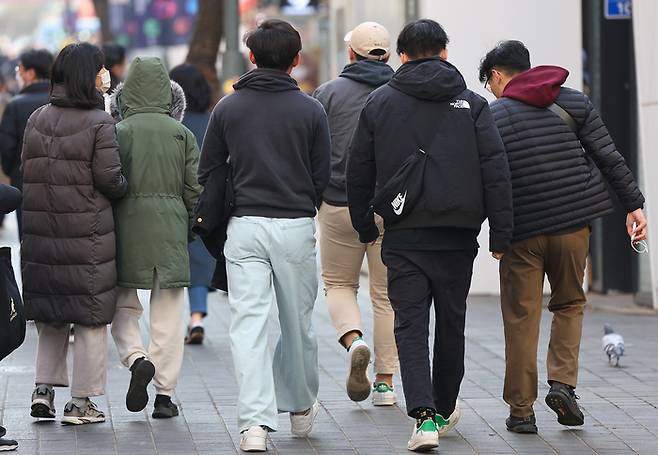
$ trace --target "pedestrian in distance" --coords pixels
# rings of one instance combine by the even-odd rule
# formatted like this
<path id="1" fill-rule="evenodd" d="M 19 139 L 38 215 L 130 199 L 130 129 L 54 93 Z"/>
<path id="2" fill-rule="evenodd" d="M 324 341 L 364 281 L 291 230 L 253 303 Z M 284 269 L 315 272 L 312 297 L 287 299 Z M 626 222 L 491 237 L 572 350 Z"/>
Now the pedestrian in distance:
<path id="1" fill-rule="evenodd" d="M 330 175 L 330 141 L 326 115 L 320 103 L 302 92 L 289 73 L 300 63 L 301 39 L 299 33 L 287 22 L 268 19 L 246 35 L 245 43 L 250 50 L 250 60 L 258 67 L 242 76 L 234 86 L 235 92 L 222 99 L 214 109 L 204 140 L 199 175 L 202 186 L 214 169 L 225 164 L 230 159 L 234 192 L 234 211 L 229 223 L 224 251 L 228 278 L 228 297 L 231 314 L 229 335 L 238 385 L 238 427 L 241 433 L 240 448 L 244 451 L 265 452 L 267 432 L 278 429 L 277 413 L 290 413 L 292 435 L 305 438 L 311 431 L 320 406 L 317 401 L 319 382 L 317 341 L 311 321 L 318 288 L 314 218 Z M 268 349 L 268 320 L 273 301 L 277 304 L 281 333 L 273 358 Z"/>
<path id="2" fill-rule="evenodd" d="M 372 245 L 360 243 L 357 233 L 352 226 L 349 215 L 345 174 L 348 148 L 362 108 L 371 92 L 390 81 L 394 70 L 387 64 L 390 54 L 390 35 L 384 27 L 374 22 L 366 22 L 359 25 L 346 37 L 350 62 L 337 78 L 322 85 L 312 95 L 321 102 L 327 113 L 331 135 L 331 179 L 323 195 L 323 201 L 319 211 L 320 245 L 322 272 L 328 309 L 340 343 L 348 352 L 348 376 L 346 386 L 348 396 L 355 401 L 364 401 L 372 393 L 374 406 L 394 405 L 397 400 L 393 385 L 393 375 L 398 371 L 399 365 L 393 331 L 394 314 L 387 296 L 386 281 L 386 269 L 381 260 L 382 234 Z M 367 254 L 370 291 L 374 318 L 373 324 L 375 381 L 371 384 L 367 373 L 372 352 L 363 338 L 364 332 L 357 297 L 361 267 Z M 376 221 L 383 235 L 383 220 L 379 216 Z"/>
<path id="3" fill-rule="evenodd" d="M 62 424 L 83 424 L 103 422 L 106 416 L 89 398 L 104 395 L 106 379 L 107 327 L 114 316 L 117 286 L 115 227 L 111 202 L 123 196 L 127 189 L 127 182 L 122 173 L 113 120 L 103 109 L 102 91 L 108 88 L 103 82 L 103 54 L 97 47 L 85 43 L 67 45 L 59 54 L 52 68 L 50 103 L 36 110 L 29 119 L 26 127 L 22 155 L 24 186 L 23 212 L 24 230 L 21 252 L 24 303 L 27 319 L 36 321 L 38 336 L 35 388 L 32 396 L 31 415 L 36 418 L 51 419 L 56 417 L 54 387 L 68 387 L 67 357 L 70 323 L 75 327 L 71 398 L 64 408 Z"/>
<path id="4" fill-rule="evenodd" d="M 103 44 L 102 49 L 105 56 L 105 66 L 109 72 L 111 84 L 109 92 L 111 93 L 124 79 L 125 73 L 127 67 L 126 56 L 126 49 L 117 43 L 111 42 L 107 42 Z"/>
<path id="5" fill-rule="evenodd" d="M 122 162 L 130 184 L 127 196 L 116 204 L 118 291 L 117 309 L 111 330 L 121 361 L 132 373 L 126 400 L 128 411 L 139 412 L 148 405 L 147 385 L 154 379 L 156 396 L 152 418 L 169 418 L 177 416 L 179 412 L 172 400 L 182 365 L 184 344 L 183 322 L 184 288 L 190 285 L 188 245 L 193 210 L 200 191 L 196 176 L 199 156 L 197 141 L 193 133 L 180 122 L 185 110 L 185 95 L 179 85 L 171 81 L 165 67 L 158 58 L 137 58 L 133 60 L 124 83 L 113 92 L 111 103 L 112 115 L 119 120 L 116 127 Z M 150 290 L 150 344 L 148 350 L 143 345 L 139 324 L 143 308 L 137 293 L 138 288 Z"/>
<path id="6" fill-rule="evenodd" d="M 506 370 L 503 396 L 510 407 L 507 429 L 519 433 L 537 433 L 537 428 L 533 405 L 537 398 L 537 350 L 542 307 L 543 282 L 546 275 L 552 288 L 548 309 L 553 314 L 547 360 L 549 391 L 545 401 L 557 414 L 559 423 L 571 426 L 583 425 L 584 417 L 577 402 L 576 389 L 583 315 L 586 299 L 583 284 L 592 220 L 613 212 L 613 206 L 606 186 L 607 182 L 627 212 L 626 225 L 631 243 L 646 239 L 647 223 L 643 211 L 644 199 L 630 171 L 598 113 L 586 95 L 565 85 L 569 72 L 553 65 L 531 68 L 529 50 L 520 41 L 504 41 L 487 53 L 480 65 L 480 80 L 498 99 L 490 107 L 503 140 L 509 162 L 514 193 L 514 231 L 512 247 L 500 263 L 501 302 L 506 342 Z"/>
<path id="7" fill-rule="evenodd" d="M 464 332 L 467 294 L 470 288 L 473 264 L 478 248 L 477 236 L 486 217 L 490 222 L 490 251 L 499 259 L 508 248 L 512 234 L 512 199 L 508 165 L 503 145 L 485 99 L 468 90 L 460 72 L 447 61 L 448 38 L 442 27 L 433 20 L 423 19 L 406 25 L 398 37 L 397 50 L 403 63 L 389 83 L 372 92 L 363 108 L 350 150 L 347 167 L 347 191 L 350 214 L 361 243 L 374 243 L 380 236 L 373 211 L 383 217 L 385 230 L 382 247 L 383 261 L 388 270 L 388 295 L 395 314 L 395 333 L 408 415 L 416 420 L 408 446 L 409 450 L 422 451 L 438 447 L 440 435 L 455 427 L 460 416 L 457 398 L 464 372 Z M 428 342 L 431 304 L 435 311 L 435 338 L 432 370 L 430 366 Z"/>
<path id="8" fill-rule="evenodd" d="M 26 127 L 29 118 L 35 110 L 49 102 L 50 92 L 50 72 L 53 61 L 53 56 L 49 51 L 32 49 L 24 52 L 20 55 L 16 72 L 16 76 L 19 83 L 20 91 L 8 104 L 5 109 L 0 122 L 0 155 L 3 171 L 10 179 L 10 184 L 22 191 L 21 155 L 23 140 Z M 19 238 L 22 238 L 22 223 L 21 206 L 16 209 L 19 231 Z"/>
<path id="9" fill-rule="evenodd" d="M 190 321 L 187 331 L 186 344 L 202 344 L 205 334 L 203 319 L 208 315 L 208 296 L 215 267 L 216 261 L 209 253 L 202 240 L 197 238 L 188 245 L 190 260 L 190 275 L 191 283 L 188 289 L 188 294 L 190 305 Z M 210 118 L 211 91 L 210 86 L 201 72 L 197 67 L 191 64 L 182 64 L 170 70 L 170 78 L 181 86 L 186 96 L 187 108 L 182 122 L 195 136 L 200 147 Z"/>

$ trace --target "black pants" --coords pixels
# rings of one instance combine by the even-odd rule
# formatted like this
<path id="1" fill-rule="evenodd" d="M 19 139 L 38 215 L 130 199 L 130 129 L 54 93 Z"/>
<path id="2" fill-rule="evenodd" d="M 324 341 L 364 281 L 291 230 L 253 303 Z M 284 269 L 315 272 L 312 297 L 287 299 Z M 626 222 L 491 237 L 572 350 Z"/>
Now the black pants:
<path id="1" fill-rule="evenodd" d="M 414 418 L 417 408 L 431 408 L 447 419 L 454 410 L 464 372 L 464 337 L 466 302 L 471 282 L 473 262 L 478 250 L 429 251 L 395 250 L 384 248 L 382 254 L 383 260 L 388 269 L 388 295 L 395 314 L 395 335 L 399 356 L 401 373 L 408 414 Z M 429 334 L 430 310 L 433 300 L 435 313 L 435 337 L 433 359 L 433 372 L 430 368 L 428 340 Z"/>

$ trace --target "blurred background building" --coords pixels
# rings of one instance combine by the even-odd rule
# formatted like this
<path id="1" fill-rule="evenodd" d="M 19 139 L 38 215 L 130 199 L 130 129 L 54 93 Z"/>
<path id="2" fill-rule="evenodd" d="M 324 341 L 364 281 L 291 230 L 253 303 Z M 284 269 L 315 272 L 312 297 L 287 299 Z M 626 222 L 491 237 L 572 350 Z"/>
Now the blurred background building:
<path id="1" fill-rule="evenodd" d="M 488 50 L 504 39 L 518 39 L 526 43 L 531 52 L 533 65 L 550 64 L 563 66 L 571 72 L 567 85 L 587 92 L 600 111 L 620 150 L 640 180 L 650 202 L 658 196 L 658 184 L 651 180 L 651 169 L 658 169 L 658 159 L 648 152 L 658 146 L 657 81 L 658 3 L 653 0 L 601 0 L 507 0 L 501 3 L 482 0 L 449 1 L 445 0 L 1 0 L 0 8 L 0 75 L 12 76 L 16 54 L 28 47 L 43 47 L 56 51 L 71 41 L 82 40 L 97 43 L 110 40 L 123 44 L 131 57 L 138 54 L 158 55 L 171 67 L 186 60 L 206 66 L 206 76 L 221 79 L 216 84 L 218 96 L 231 90 L 231 81 L 250 68 L 240 36 L 266 17 L 279 17 L 290 21 L 300 30 L 304 44 L 302 65 L 293 73 L 303 90 L 310 92 L 319 84 L 337 75 L 347 61 L 344 35 L 360 22 L 371 20 L 383 23 L 394 37 L 406 22 L 421 17 L 432 17 L 444 26 L 450 37 L 449 58 L 462 72 L 470 88 L 491 100 L 492 96 L 477 81 L 478 62 Z M 595 223 L 588 281 L 591 290 L 603 293 L 634 293 L 637 303 L 658 306 L 656 286 L 658 279 L 658 253 L 638 256 L 631 248 L 624 227 L 624 213 L 619 212 Z M 484 253 L 477 258 L 473 293 L 498 293 L 497 264 Z M 479 239 L 484 252 L 488 248 L 486 227 Z M 393 56 L 390 63 L 397 68 L 400 60 Z M 651 226 L 658 229 L 658 219 L 654 215 Z M 10 80 L 4 87 L 13 88 Z"/>

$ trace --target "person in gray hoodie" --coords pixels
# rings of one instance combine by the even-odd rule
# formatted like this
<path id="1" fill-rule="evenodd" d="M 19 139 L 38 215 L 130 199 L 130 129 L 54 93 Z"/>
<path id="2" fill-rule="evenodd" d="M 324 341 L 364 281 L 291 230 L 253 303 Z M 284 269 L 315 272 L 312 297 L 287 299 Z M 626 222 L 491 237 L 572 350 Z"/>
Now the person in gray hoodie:
<path id="1" fill-rule="evenodd" d="M 348 351 L 347 395 L 354 401 L 364 401 L 372 393 L 374 406 L 394 405 L 397 400 L 392 381 L 399 365 L 393 328 L 394 314 L 387 295 L 386 269 L 381 259 L 381 235 L 374 243 L 364 244 L 359 241 L 358 234 L 352 226 L 348 209 L 345 172 L 350 141 L 358 123 L 359 114 L 372 91 L 389 82 L 395 72 L 387 63 L 390 53 L 390 35 L 383 26 L 374 22 L 366 22 L 359 25 L 346 36 L 350 61 L 338 77 L 320 86 L 313 95 L 324 107 L 328 117 L 332 141 L 331 154 L 331 179 L 323 195 L 323 202 L 319 212 L 320 243 L 322 271 L 328 309 L 340 344 Z M 357 299 L 361 266 L 366 254 L 368 259 L 370 294 L 374 314 L 373 328 L 375 381 L 371 386 L 367 373 L 371 352 L 369 345 L 363 340 L 364 332 Z M 381 232 L 383 227 L 379 218 Z"/>

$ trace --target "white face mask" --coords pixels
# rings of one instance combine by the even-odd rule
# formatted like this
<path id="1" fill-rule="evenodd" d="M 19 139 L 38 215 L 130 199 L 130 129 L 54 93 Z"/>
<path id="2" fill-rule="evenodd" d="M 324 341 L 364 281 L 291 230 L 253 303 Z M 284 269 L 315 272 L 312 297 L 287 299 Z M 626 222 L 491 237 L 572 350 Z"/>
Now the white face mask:
<path id="1" fill-rule="evenodd" d="M 101 79 L 101 85 L 100 90 L 104 95 L 110 89 L 111 85 L 111 78 L 110 73 L 106 68 L 102 68 L 100 72 L 99 71 L 99 75 Z"/>

